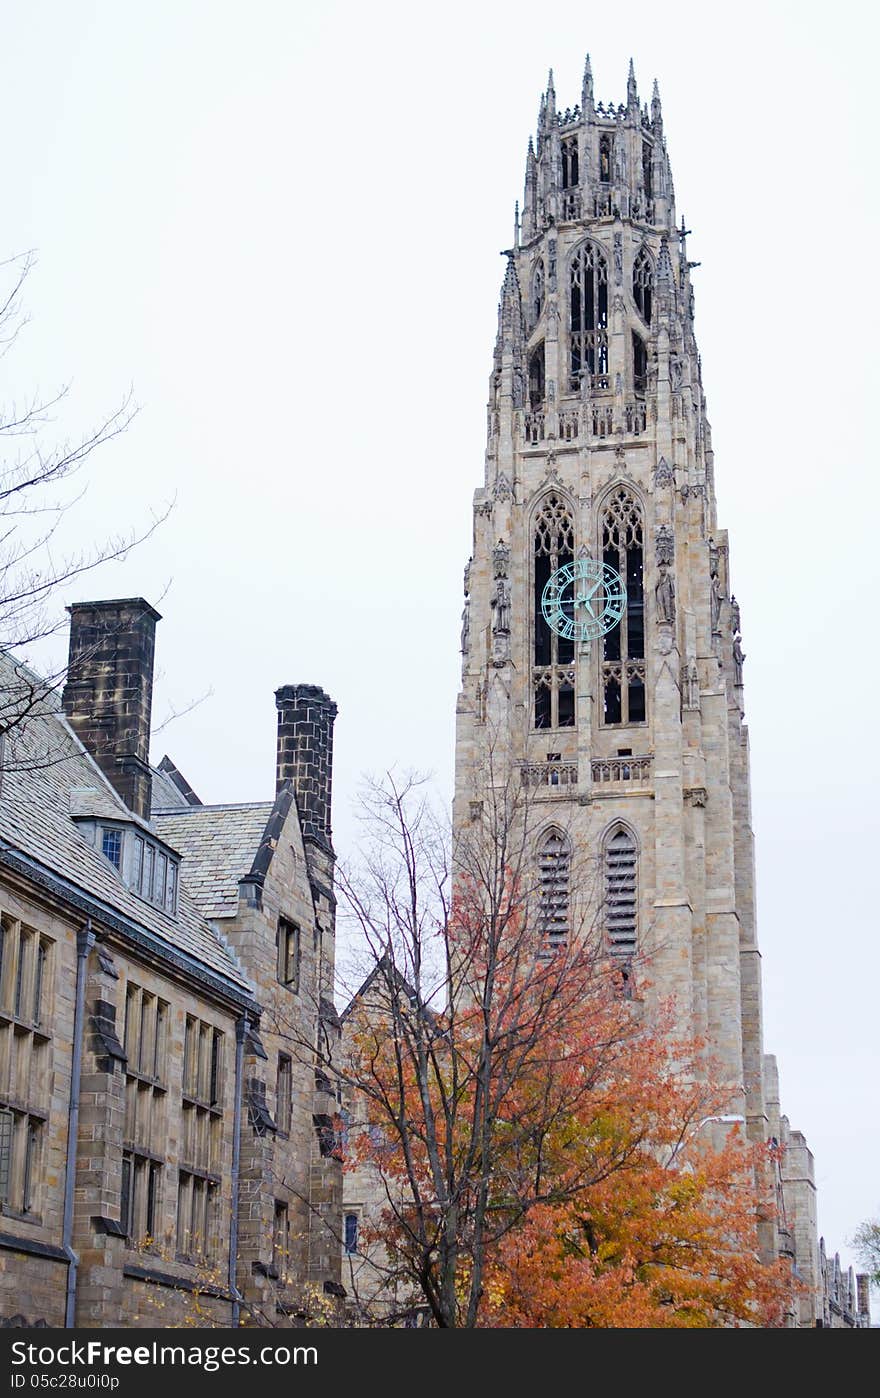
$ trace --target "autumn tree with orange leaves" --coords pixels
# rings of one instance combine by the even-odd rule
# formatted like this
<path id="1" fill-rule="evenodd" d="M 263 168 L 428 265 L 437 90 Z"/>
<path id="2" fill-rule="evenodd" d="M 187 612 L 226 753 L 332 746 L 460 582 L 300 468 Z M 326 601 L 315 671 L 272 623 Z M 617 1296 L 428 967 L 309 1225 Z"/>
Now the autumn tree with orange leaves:
<path id="1" fill-rule="evenodd" d="M 563 944 L 548 946 L 541 886 L 532 865 L 533 829 L 526 794 L 511 783 L 486 782 L 487 802 L 473 830 L 452 847 L 419 782 L 389 780 L 370 788 L 363 807 L 370 839 L 359 875 L 341 874 L 342 895 L 371 952 L 371 970 L 345 1014 L 342 1042 L 326 1060 L 343 1082 L 349 1106 L 348 1167 L 371 1172 L 377 1205 L 361 1225 L 361 1244 L 385 1279 L 385 1294 L 420 1304 L 436 1327 L 782 1325 L 791 1298 L 787 1266 L 758 1258 L 758 1218 L 770 1212 L 762 1196 L 767 1149 L 749 1146 L 722 1120 L 733 1086 L 707 1080 L 699 1044 L 672 1042 L 670 1008 L 645 1008 L 643 968 L 622 965 L 603 945 L 593 869 L 571 867 L 571 932 Z"/>

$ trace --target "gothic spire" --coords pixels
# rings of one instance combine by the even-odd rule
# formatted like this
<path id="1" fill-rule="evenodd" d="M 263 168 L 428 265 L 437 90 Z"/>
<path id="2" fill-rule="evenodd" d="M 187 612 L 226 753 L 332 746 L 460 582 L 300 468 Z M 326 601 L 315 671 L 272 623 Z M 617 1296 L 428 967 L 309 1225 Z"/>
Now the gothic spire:
<path id="1" fill-rule="evenodd" d="M 658 134 L 662 132 L 662 116 L 661 103 L 658 83 L 655 77 L 653 85 L 653 90 L 651 106 L 651 113 L 653 129 Z"/>
<path id="2" fill-rule="evenodd" d="M 582 88 L 582 101 L 581 106 L 584 113 L 591 112 L 594 108 L 593 80 L 590 57 L 588 52 L 585 61 Z"/>
<path id="3" fill-rule="evenodd" d="M 513 254 L 509 252 L 499 303 L 498 324 L 498 347 L 501 352 L 508 351 L 517 352 L 522 346 L 524 335 L 524 321 L 520 289 Z"/>
<path id="4" fill-rule="evenodd" d="M 629 64 L 627 87 L 627 109 L 631 112 L 638 112 L 638 98 L 633 59 L 630 57 Z"/>
<path id="5" fill-rule="evenodd" d="M 555 122 L 556 112 L 556 97 L 554 83 L 553 71 L 551 67 L 548 77 L 548 83 L 546 95 L 547 115 L 551 124 Z"/>

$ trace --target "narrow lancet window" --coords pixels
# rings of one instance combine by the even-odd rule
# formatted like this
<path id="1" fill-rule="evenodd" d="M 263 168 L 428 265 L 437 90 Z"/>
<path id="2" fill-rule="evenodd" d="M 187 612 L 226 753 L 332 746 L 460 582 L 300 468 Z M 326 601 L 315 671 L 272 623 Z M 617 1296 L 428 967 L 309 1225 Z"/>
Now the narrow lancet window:
<path id="1" fill-rule="evenodd" d="M 653 195 L 652 158 L 652 148 L 651 143 L 647 141 L 643 141 L 642 146 L 642 158 L 643 180 L 645 194 L 646 198 L 650 200 Z"/>
<path id="2" fill-rule="evenodd" d="M 541 604 L 544 587 L 552 574 L 565 564 L 572 561 L 574 553 L 574 533 L 572 516 L 564 502 L 557 495 L 549 495 L 543 502 L 534 528 L 533 659 L 534 724 L 537 729 L 571 727 L 575 724 L 574 697 L 574 640 L 562 638 L 546 624 Z"/>
<path id="3" fill-rule="evenodd" d="M 621 487 L 614 493 L 603 511 L 602 522 L 602 559 L 619 573 L 626 585 L 627 601 L 621 621 L 603 637 L 602 677 L 603 683 L 603 722 L 610 725 L 644 722 L 646 717 L 645 686 L 644 589 L 643 524 L 641 510 L 627 490 Z"/>
<path id="4" fill-rule="evenodd" d="M 608 388 L 608 275 L 607 260 L 599 248 L 588 242 L 581 245 L 572 258 L 570 269 L 569 333 L 570 337 L 570 385 L 573 392 L 579 389 L 584 375 L 589 374 L 592 388 L 600 391 Z"/>
<path id="5" fill-rule="evenodd" d="M 611 179 L 612 161 L 612 140 L 608 134 L 600 136 L 599 149 L 599 177 L 601 183 L 609 183 Z"/>
<path id="6" fill-rule="evenodd" d="M 647 351 L 645 343 L 641 336 L 633 331 L 632 336 L 633 370 L 633 379 L 634 389 L 637 394 L 645 394 L 647 386 Z"/>
<path id="7" fill-rule="evenodd" d="M 567 190 L 577 186 L 579 182 L 579 161 L 577 137 L 572 137 L 562 142 L 561 148 L 562 162 L 562 189 Z"/>
<path id="8" fill-rule="evenodd" d="M 633 297 L 636 307 L 644 322 L 650 326 L 652 318 L 653 280 L 653 267 L 649 256 L 646 250 L 642 248 L 636 258 L 633 269 Z"/>
<path id="9" fill-rule="evenodd" d="M 529 406 L 532 411 L 540 409 L 543 405 L 545 394 L 545 350 L 544 345 L 542 341 L 532 353 L 529 358 Z"/>
<path id="10" fill-rule="evenodd" d="M 571 854 L 570 841 L 560 829 L 553 828 L 544 835 L 538 848 L 538 925 L 545 952 L 549 952 L 566 946 L 570 929 L 570 894 L 569 885 Z"/>
<path id="11" fill-rule="evenodd" d="M 638 856 L 636 840 L 629 828 L 621 824 L 614 827 L 606 836 L 603 847 L 604 899 L 604 919 L 608 948 L 613 955 L 629 959 L 637 951 L 638 913 L 637 866 Z"/>

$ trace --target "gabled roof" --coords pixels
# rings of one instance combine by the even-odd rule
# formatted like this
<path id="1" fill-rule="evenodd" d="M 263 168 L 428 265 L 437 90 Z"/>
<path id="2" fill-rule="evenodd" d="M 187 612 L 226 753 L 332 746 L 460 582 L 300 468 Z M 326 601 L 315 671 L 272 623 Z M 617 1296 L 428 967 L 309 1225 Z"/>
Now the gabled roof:
<path id="1" fill-rule="evenodd" d="M 165 811 L 153 810 L 153 824 L 159 836 L 179 852 L 183 858 L 187 886 L 206 918 L 234 917 L 238 910 L 240 881 L 249 875 L 274 808 L 272 802 L 257 803 L 190 806 Z"/>
<path id="2" fill-rule="evenodd" d="M 99 901 L 124 921 L 146 930 L 150 937 L 202 965 L 231 984 L 239 993 L 252 990 L 236 959 L 207 920 L 188 887 L 186 863 L 181 869 L 177 916 L 172 917 L 129 891 L 111 863 L 85 839 L 70 812 L 132 822 L 176 847 L 159 828 L 141 820 L 129 811 L 74 733 L 61 712 L 57 695 L 45 700 L 41 713 L 7 733 L 0 777 L 0 848 L 22 855 L 29 866 L 44 871 Z M 0 654 L 0 693 L 19 687 L 23 667 L 7 654 Z"/>

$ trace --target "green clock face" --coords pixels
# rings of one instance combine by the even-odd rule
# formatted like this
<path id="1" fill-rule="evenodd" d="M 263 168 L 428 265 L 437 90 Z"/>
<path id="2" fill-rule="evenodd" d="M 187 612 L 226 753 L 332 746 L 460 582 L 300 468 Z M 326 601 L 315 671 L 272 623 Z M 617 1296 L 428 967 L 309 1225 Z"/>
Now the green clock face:
<path id="1" fill-rule="evenodd" d="M 585 558 L 565 564 L 550 576 L 544 588 L 541 600 L 542 614 L 549 627 L 563 638 L 590 641 L 606 633 L 619 623 L 626 605 L 626 588 L 620 574 L 609 565 Z"/>

